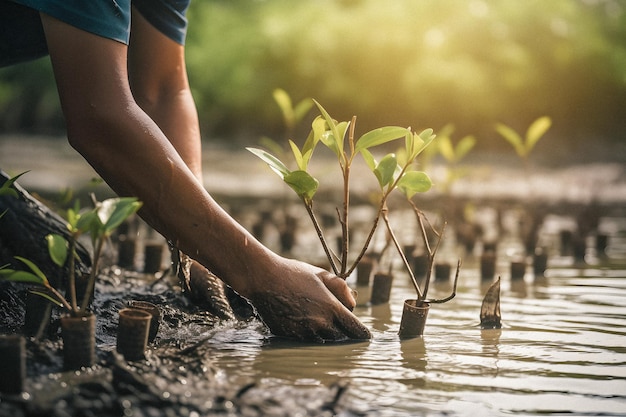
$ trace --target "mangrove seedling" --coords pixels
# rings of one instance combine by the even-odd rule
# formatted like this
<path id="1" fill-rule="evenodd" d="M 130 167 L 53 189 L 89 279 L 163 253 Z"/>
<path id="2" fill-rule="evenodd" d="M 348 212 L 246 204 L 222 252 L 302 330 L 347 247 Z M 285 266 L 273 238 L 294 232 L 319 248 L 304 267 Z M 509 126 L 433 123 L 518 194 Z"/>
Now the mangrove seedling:
<path id="1" fill-rule="evenodd" d="M 346 121 L 341 122 L 335 121 L 320 104 L 314 100 L 321 114 L 312 123 L 312 128 L 301 149 L 290 139 L 289 144 L 298 169 L 291 170 L 276 156 L 262 149 L 256 148 L 246 148 L 265 162 L 301 199 L 311 220 L 333 272 L 344 279 L 350 275 L 366 251 L 375 232 L 380 214 L 393 187 L 383 194 L 371 230 L 356 259 L 350 264 L 348 258 L 349 249 L 350 199 L 350 178 L 351 168 L 355 158 L 359 154 L 370 159 L 369 163 L 375 163 L 375 174 L 380 177 L 380 181 L 388 182 L 388 177 L 393 174 L 388 171 L 390 167 L 389 158 L 385 158 L 379 164 L 374 161 L 367 149 L 407 136 L 415 137 L 409 129 L 395 126 L 388 126 L 372 130 L 355 139 L 355 116 L 350 123 Z M 339 255 L 335 254 L 328 243 L 313 208 L 313 199 L 320 182 L 308 172 L 309 163 L 316 147 L 321 143 L 330 149 L 336 157 L 341 171 L 343 186 L 342 208 L 337 208 L 337 214 L 341 229 L 341 246 Z M 425 140 L 420 138 L 419 143 L 426 147 L 426 140 L 430 142 L 432 130 L 424 134 Z"/>
<path id="2" fill-rule="evenodd" d="M 431 303 L 444 303 L 454 298 L 456 294 L 456 289 L 461 265 L 460 260 L 457 265 L 452 291 L 449 296 L 441 299 L 428 299 L 427 297 L 436 255 L 444 235 L 446 223 L 439 232 L 434 229 L 424 214 L 411 199 L 418 193 L 428 191 L 432 184 L 430 180 L 425 173 L 412 170 L 411 152 L 407 152 L 409 159 L 401 164 L 396 163 L 395 171 L 400 173 L 394 185 L 405 195 L 416 216 L 419 229 L 426 251 L 427 261 L 426 275 L 422 289 L 420 286 L 401 246 L 391 226 L 386 206 L 381 213 L 389 235 L 407 271 L 416 292 L 416 299 L 405 299 L 399 334 L 401 338 L 408 338 L 422 335 L 429 309 Z M 434 247 L 429 240 L 427 230 L 427 226 L 433 231 L 436 237 L 436 241 Z M 407 147 L 409 139 L 407 135 Z"/>
<path id="3" fill-rule="evenodd" d="M 551 126 L 552 122 L 550 117 L 546 116 L 542 116 L 533 121 L 528 128 L 524 138 L 520 134 L 510 127 L 502 123 L 497 123 L 495 127 L 496 131 L 508 142 L 512 145 L 516 153 L 521 159 L 524 165 L 525 170 L 528 171 L 529 167 L 529 163 L 528 161 L 529 155 L 537 143 Z"/>
<path id="4" fill-rule="evenodd" d="M 442 300 L 430 300 L 426 299 L 430 277 L 430 271 L 424 289 L 420 288 L 389 221 L 387 201 L 393 191 L 399 188 L 406 196 L 409 201 L 415 194 L 428 191 L 433 185 L 427 173 L 413 169 L 415 160 L 431 143 L 435 137 L 431 128 L 415 133 L 409 128 L 389 126 L 372 130 L 355 139 L 355 117 L 349 122 L 336 122 L 318 102 L 314 101 L 321 114 L 313 121 L 311 131 L 302 147 L 298 147 L 293 141 L 289 141 L 298 169 L 290 170 L 279 158 L 261 149 L 248 147 L 248 150 L 264 161 L 287 184 L 291 187 L 302 200 L 333 271 L 336 275 L 345 279 L 356 267 L 367 250 L 381 217 L 385 223 L 388 233 L 410 276 L 417 293 L 417 299 L 413 301 L 413 306 L 422 309 L 431 302 L 446 302 L 454 297 L 460 266 L 458 266 L 452 295 Z M 337 255 L 331 250 L 313 210 L 313 198 L 317 191 L 320 182 L 308 172 L 309 163 L 316 147 L 320 142 L 330 149 L 336 157 L 342 174 L 343 188 L 342 208 L 337 208 L 337 214 L 342 232 L 342 241 L 341 254 Z M 371 229 L 356 259 L 350 265 L 348 260 L 349 238 L 350 178 L 351 169 L 354 159 L 359 153 L 376 178 L 380 189 L 378 204 Z M 401 158 L 394 153 L 388 153 L 378 161 L 370 150 L 374 147 L 404 138 L 404 146 L 401 150 Z M 416 211 L 429 255 L 429 272 L 432 268 L 435 255 L 443 234 L 442 230 L 435 248 L 431 250 L 427 238 L 422 214 L 411 201 Z M 405 332 L 400 328 L 403 335 L 422 335 L 423 323 L 422 330 Z"/>
<path id="5" fill-rule="evenodd" d="M 449 123 L 440 130 L 437 135 L 436 148 L 438 152 L 446 161 L 448 169 L 446 179 L 443 186 L 444 192 L 448 192 L 455 181 L 465 175 L 465 171 L 458 166 L 459 162 L 473 149 L 476 143 L 476 138 L 472 135 L 467 135 L 462 138 L 454 145 L 451 137 L 455 127 Z"/>
<path id="6" fill-rule="evenodd" d="M 304 118 L 309 112 L 313 106 L 313 101 L 309 98 L 303 99 L 294 105 L 292 98 L 285 90 L 278 88 L 273 91 L 273 98 L 280 110 L 283 122 L 285 138 L 285 142 L 292 137 L 296 127 Z M 277 141 L 264 135 L 260 140 L 260 144 L 268 149 L 280 158 L 283 158 L 288 149 L 284 149 L 282 145 Z"/>
<path id="7" fill-rule="evenodd" d="M 70 233 L 70 239 L 66 240 L 63 236 L 56 234 L 50 234 L 46 236 L 47 248 L 51 259 L 57 266 L 62 267 L 68 262 L 68 286 L 65 296 L 50 284 L 48 279 L 38 266 L 24 257 L 15 258 L 27 266 L 30 271 L 10 269 L 6 265 L 0 269 L 0 279 L 42 286 L 43 290 L 30 291 L 45 298 L 68 311 L 71 316 L 83 316 L 88 314 L 88 306 L 98 272 L 99 262 L 104 244 L 116 228 L 126 219 L 140 208 L 142 204 L 135 198 L 125 197 L 108 199 L 101 202 L 96 201 L 93 209 L 81 213 L 77 202 L 74 207 L 67 210 L 67 226 Z M 79 237 L 84 234 L 90 235 L 93 251 L 92 267 L 87 282 L 87 286 L 81 301 L 77 299 L 76 282 L 74 263 L 77 256 L 76 249 L 76 243 Z"/>

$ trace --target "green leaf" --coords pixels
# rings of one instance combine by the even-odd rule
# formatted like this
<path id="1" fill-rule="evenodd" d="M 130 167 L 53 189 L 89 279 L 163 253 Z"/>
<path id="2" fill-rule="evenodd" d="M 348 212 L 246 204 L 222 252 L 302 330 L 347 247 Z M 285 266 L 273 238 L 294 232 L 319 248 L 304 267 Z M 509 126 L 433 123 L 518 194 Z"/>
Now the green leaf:
<path id="1" fill-rule="evenodd" d="M 269 152 L 274 154 L 277 155 L 282 155 L 284 152 L 283 146 L 273 139 L 266 136 L 262 136 L 259 141 L 259 144 L 269 150 Z"/>
<path id="2" fill-rule="evenodd" d="M 462 138 L 457 145 L 455 153 L 456 161 L 458 161 L 465 157 L 469 151 L 476 145 L 476 140 L 474 136 L 469 135 Z"/>
<path id="3" fill-rule="evenodd" d="M 406 156 L 408 157 L 413 155 L 415 148 L 415 136 L 411 130 L 407 128 L 407 131 L 405 135 L 405 148 Z"/>
<path id="4" fill-rule="evenodd" d="M 54 303 L 55 304 L 60 307 L 64 307 L 64 304 L 51 294 L 42 291 L 34 290 L 30 290 L 31 293 L 35 294 L 44 298 Z"/>
<path id="5" fill-rule="evenodd" d="M 283 115 L 285 121 L 288 126 L 292 125 L 294 120 L 294 116 L 291 98 L 287 92 L 282 89 L 278 88 L 273 91 L 273 97 L 280 109 Z"/>
<path id="6" fill-rule="evenodd" d="M 394 178 L 394 174 L 398 166 L 397 159 L 395 154 L 391 153 L 382 158 L 380 162 L 376 167 L 374 172 L 380 184 L 381 188 L 383 188 L 393 182 Z"/>
<path id="7" fill-rule="evenodd" d="M 301 171 L 302 170 L 306 171 L 306 167 L 304 163 L 303 156 L 300 150 L 296 144 L 291 140 L 288 141 L 288 142 L 290 146 L 298 167 Z"/>
<path id="8" fill-rule="evenodd" d="M 306 200 L 306 201 L 310 201 L 316 192 L 319 185 L 318 179 L 313 178 L 310 174 L 305 171 L 297 170 L 292 172 L 285 176 L 284 180 L 296 193 L 300 197 Z"/>
<path id="9" fill-rule="evenodd" d="M 338 143 L 335 136 L 332 131 L 328 130 L 323 133 L 320 137 L 320 141 L 327 147 L 341 160 L 342 153 Z"/>
<path id="10" fill-rule="evenodd" d="M 448 136 L 443 136 L 445 137 L 440 137 L 437 143 L 438 149 L 441 155 L 449 162 L 454 162 L 455 156 L 454 149 L 451 140 Z"/>
<path id="11" fill-rule="evenodd" d="M 311 130 L 303 146 L 302 150 L 303 154 L 310 150 L 311 154 L 319 142 L 322 136 L 326 131 L 326 121 L 322 117 L 318 116 L 313 120 Z"/>
<path id="12" fill-rule="evenodd" d="M 419 133 L 420 138 L 422 138 L 425 142 L 429 142 L 433 140 L 435 136 L 433 133 L 433 129 L 429 128 L 428 129 L 424 129 L 423 131 Z"/>
<path id="13" fill-rule="evenodd" d="M 367 149 L 363 149 L 362 151 L 361 149 L 361 154 L 365 162 L 372 172 L 374 172 L 376 168 L 377 163 L 373 155 Z"/>
<path id="14" fill-rule="evenodd" d="M 355 152 L 359 152 L 363 149 L 368 149 L 374 146 L 380 145 L 406 136 L 408 129 L 395 126 L 388 126 L 386 127 L 378 128 L 368 132 L 363 135 L 356 141 L 355 148 Z"/>
<path id="15" fill-rule="evenodd" d="M 0 279 L 9 281 L 25 283 L 31 283 L 40 285 L 44 285 L 40 277 L 33 273 L 26 271 L 21 271 L 10 269 L 0 269 Z"/>
<path id="16" fill-rule="evenodd" d="M 46 277 L 40 269 L 31 261 L 27 259 L 20 256 L 15 256 L 15 258 L 21 261 L 28 266 L 31 270 L 40 280 L 41 284 L 48 286 L 48 281 Z"/>
<path id="17" fill-rule="evenodd" d="M 78 222 L 80 218 L 80 216 L 78 213 L 78 209 L 69 208 L 66 213 L 66 217 L 68 222 L 68 228 L 70 232 L 74 233 L 78 231 Z M 76 200 L 76 203 L 78 203 L 78 200 Z"/>
<path id="18" fill-rule="evenodd" d="M 305 99 L 304 99 L 298 103 L 294 109 L 294 122 L 297 123 L 301 121 L 311 109 L 314 105 L 313 101 L 309 98 Z"/>
<path id="19" fill-rule="evenodd" d="M 64 266 L 67 258 L 68 252 L 68 243 L 66 239 L 62 236 L 57 234 L 48 234 L 46 237 L 47 244 L 50 257 L 57 266 L 62 267 Z"/>
<path id="20" fill-rule="evenodd" d="M 103 225 L 103 232 L 108 235 L 131 215 L 138 211 L 142 204 L 134 197 L 122 197 L 120 198 L 112 198 L 102 201 L 97 208 L 97 213 L 100 220 Z"/>
<path id="21" fill-rule="evenodd" d="M 25 171 L 13 177 L 12 177 L 6 181 L 4 183 L 0 188 L 0 196 L 5 195 L 9 195 L 14 197 L 15 198 L 19 197 L 18 196 L 17 192 L 13 189 L 11 188 L 16 181 L 20 177 L 30 171 Z"/>
<path id="22" fill-rule="evenodd" d="M 418 155 L 420 153 L 430 145 L 436 137 L 437 135 L 433 134 L 433 130 L 431 129 L 425 129 L 418 135 L 423 142 L 420 148 L 416 150 Z"/>
<path id="23" fill-rule="evenodd" d="M 248 147 L 246 149 L 258 157 L 269 165 L 269 167 L 283 179 L 287 176 L 290 172 L 286 166 L 277 158 L 271 154 L 261 149 Z"/>
<path id="24" fill-rule="evenodd" d="M 526 134 L 526 150 L 528 154 L 531 151 L 537 142 L 546 132 L 550 128 L 552 123 L 551 119 L 547 116 L 543 116 L 535 120 L 529 127 Z"/>
<path id="25" fill-rule="evenodd" d="M 444 136 L 451 137 L 455 130 L 455 126 L 453 124 L 449 123 L 448 123 L 439 130 L 438 135 L 440 137 Z"/>
<path id="26" fill-rule="evenodd" d="M 326 131 L 320 138 L 321 141 L 336 154 L 337 158 L 341 160 L 343 156 L 343 147 L 345 132 L 350 123 L 344 122 L 339 123 L 335 122 L 325 109 L 317 101 L 313 100 L 320 111 L 326 122 L 326 123 L 330 130 L 330 134 Z"/>
<path id="27" fill-rule="evenodd" d="M 400 191 L 404 194 L 410 199 L 414 194 L 428 191 L 432 186 L 432 182 L 428 175 L 424 172 L 420 171 L 409 171 L 404 174 L 400 179 L 397 186 Z"/>
<path id="28" fill-rule="evenodd" d="M 92 209 L 84 213 L 76 215 L 75 219 L 75 232 L 86 233 L 97 233 L 102 227 L 102 223 L 99 218 L 97 214 L 96 209 Z"/>
<path id="29" fill-rule="evenodd" d="M 495 128 L 499 134 L 512 145 L 516 152 L 520 157 L 524 157 L 526 154 L 525 147 L 522 139 L 518 133 L 514 130 L 507 126 L 501 123 L 497 123 Z"/>

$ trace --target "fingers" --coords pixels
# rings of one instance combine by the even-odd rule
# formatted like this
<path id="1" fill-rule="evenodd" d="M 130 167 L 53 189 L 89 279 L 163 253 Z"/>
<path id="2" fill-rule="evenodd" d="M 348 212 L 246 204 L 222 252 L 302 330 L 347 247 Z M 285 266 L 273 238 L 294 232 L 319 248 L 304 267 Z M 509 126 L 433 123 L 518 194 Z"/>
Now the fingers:
<path id="1" fill-rule="evenodd" d="M 345 282 L 344 280 L 334 275 L 327 271 L 324 271 L 318 275 L 322 282 L 333 295 L 345 306 L 351 311 L 355 308 L 356 304 L 354 293 Z"/>
<path id="2" fill-rule="evenodd" d="M 367 340 L 372 338 L 371 333 L 367 327 L 360 322 L 358 318 L 351 313 L 346 312 L 345 314 L 338 315 L 335 322 L 335 326 L 349 339 Z"/>

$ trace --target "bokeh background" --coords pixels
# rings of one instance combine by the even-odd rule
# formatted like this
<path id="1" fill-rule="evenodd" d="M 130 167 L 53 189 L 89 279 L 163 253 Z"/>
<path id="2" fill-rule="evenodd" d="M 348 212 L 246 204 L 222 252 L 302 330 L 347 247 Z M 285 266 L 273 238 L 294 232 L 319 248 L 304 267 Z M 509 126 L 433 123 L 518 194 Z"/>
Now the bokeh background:
<path id="1" fill-rule="evenodd" d="M 554 123 L 535 151 L 554 161 L 578 162 L 593 159 L 626 160 L 626 0 L 316 0 L 194 0 L 188 14 L 190 25 L 187 44 L 188 69 L 205 139 L 240 147 L 257 141 L 262 134 L 279 139 L 284 133 L 280 111 L 271 94 L 276 87 L 286 90 L 295 101 L 310 97 L 317 99 L 336 119 L 347 120 L 356 114 L 361 132 L 385 124 L 438 129 L 452 122 L 457 138 L 470 134 L 477 136 L 477 150 L 496 151 L 510 147 L 494 129 L 495 123 L 502 122 L 523 133 L 533 120 L 547 114 Z M 0 133 L 20 132 L 57 135 L 63 133 L 63 120 L 48 58 L 0 70 Z M 297 142 L 305 139 L 313 113 L 294 134 Z"/>

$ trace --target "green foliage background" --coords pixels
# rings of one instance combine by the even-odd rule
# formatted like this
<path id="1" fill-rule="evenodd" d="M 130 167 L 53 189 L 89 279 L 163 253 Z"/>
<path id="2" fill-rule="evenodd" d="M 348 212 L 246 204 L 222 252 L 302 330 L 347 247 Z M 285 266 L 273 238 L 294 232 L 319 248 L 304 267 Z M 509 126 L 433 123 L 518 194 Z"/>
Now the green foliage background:
<path id="1" fill-rule="evenodd" d="M 570 150 L 583 149 L 591 142 L 617 143 L 626 140 L 626 1 L 616 0 L 302 0 L 193 0 L 189 13 L 190 26 L 187 44 L 188 69 L 205 137 L 254 141 L 261 135 L 280 136 L 281 116 L 271 94 L 276 87 L 284 88 L 296 101 L 309 96 L 321 102 L 333 116 L 346 121 L 353 115 L 359 116 L 359 130 L 386 125 L 412 126 L 416 130 L 432 126 L 436 131 L 447 123 L 454 123 L 458 137 L 473 133 L 478 138 L 478 147 L 507 147 L 494 130 L 495 122 L 504 122 L 522 133 L 535 118 L 546 114 L 555 121 L 544 144 Z M 0 129 L 4 131 L 62 128 L 62 120 L 47 58 L 39 61 L 0 70 Z"/>

